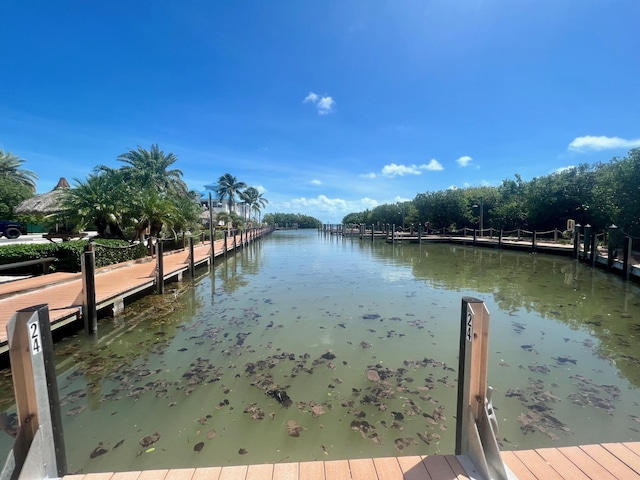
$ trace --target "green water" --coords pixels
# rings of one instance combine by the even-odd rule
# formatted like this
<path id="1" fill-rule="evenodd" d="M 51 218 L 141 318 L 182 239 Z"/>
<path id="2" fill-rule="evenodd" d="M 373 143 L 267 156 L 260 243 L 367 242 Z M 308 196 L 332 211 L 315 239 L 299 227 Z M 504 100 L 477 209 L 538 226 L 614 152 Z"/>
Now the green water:
<path id="1" fill-rule="evenodd" d="M 189 281 L 171 285 L 164 297 L 152 295 L 130 305 L 123 316 L 101 322 L 97 339 L 80 335 L 55 344 L 69 472 L 111 471 L 453 452 L 457 387 L 457 360 L 461 299 L 465 294 L 485 300 L 491 315 L 489 383 L 493 386 L 502 446 L 507 449 L 640 440 L 640 368 L 640 288 L 565 258 L 439 244 L 399 245 L 323 236 L 314 231 L 277 232 Z M 7 371 L 1 401 L 10 414 L 13 399 Z M 4 433 L 0 439 L 1 454 L 9 451 L 13 439 Z M 278 398 L 292 401 L 286 408 Z"/>

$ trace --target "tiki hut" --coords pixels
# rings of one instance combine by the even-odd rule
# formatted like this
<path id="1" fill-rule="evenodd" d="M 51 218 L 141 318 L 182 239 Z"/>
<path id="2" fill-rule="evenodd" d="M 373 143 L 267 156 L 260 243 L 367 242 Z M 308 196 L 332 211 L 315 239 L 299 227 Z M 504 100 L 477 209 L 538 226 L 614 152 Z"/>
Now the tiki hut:
<path id="1" fill-rule="evenodd" d="M 70 188 L 68 181 L 62 177 L 52 191 L 42 194 L 34 196 L 20 203 L 14 210 L 15 214 L 30 215 L 42 215 L 46 217 L 59 213 L 62 209 L 62 200 L 65 190 Z"/>

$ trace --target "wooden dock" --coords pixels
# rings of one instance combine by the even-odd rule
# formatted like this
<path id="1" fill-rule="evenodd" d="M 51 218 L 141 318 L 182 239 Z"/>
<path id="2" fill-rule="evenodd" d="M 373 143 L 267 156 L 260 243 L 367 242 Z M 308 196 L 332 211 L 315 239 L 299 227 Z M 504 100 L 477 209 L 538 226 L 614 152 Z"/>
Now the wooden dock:
<path id="1" fill-rule="evenodd" d="M 466 472 L 455 455 L 433 455 L 342 460 L 197 468 L 153 470 L 147 471 L 93 473 L 91 474 L 66 475 L 63 480 L 463 480 L 477 477 Z M 630 443 L 616 443 L 502 452 L 502 456 L 506 464 L 519 480 L 640 480 L 640 442 Z"/>
<path id="2" fill-rule="evenodd" d="M 66 273 L 62 272 L 33 277 L 0 284 L 0 355 L 8 352 L 8 343 L 6 325 L 16 311 L 39 304 L 48 304 L 52 331 L 82 318 L 82 277 L 80 273 Z M 131 261 L 96 269 L 95 281 L 96 287 L 96 302 L 98 311 L 111 308 L 116 313 L 122 308 L 126 299 L 146 290 L 154 288 L 155 284 L 156 262 L 154 258 L 150 257 L 136 261 Z M 166 253 L 163 257 L 163 276 L 165 280 L 180 279 L 189 268 L 189 249 Z M 211 247 L 209 243 L 194 246 L 194 264 L 197 266 L 209 263 L 211 258 Z M 215 258 L 224 255 L 225 247 L 225 240 L 216 240 L 214 244 Z M 240 236 L 236 236 L 235 243 L 233 237 L 227 238 L 227 250 L 232 251 L 235 245 L 240 245 Z"/>

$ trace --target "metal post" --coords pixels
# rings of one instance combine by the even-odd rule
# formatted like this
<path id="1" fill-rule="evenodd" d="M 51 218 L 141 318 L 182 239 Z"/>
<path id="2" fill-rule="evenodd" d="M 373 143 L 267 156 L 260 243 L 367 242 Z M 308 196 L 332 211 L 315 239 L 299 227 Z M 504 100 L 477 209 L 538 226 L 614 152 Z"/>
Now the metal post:
<path id="1" fill-rule="evenodd" d="M 573 259 L 578 259 L 579 257 L 580 232 L 581 225 L 577 224 L 574 226 L 573 237 Z"/>
<path id="2" fill-rule="evenodd" d="M 227 258 L 228 254 L 228 230 L 224 230 L 224 258 Z"/>
<path id="3" fill-rule="evenodd" d="M 590 247 L 591 255 L 591 259 L 592 265 L 594 268 L 597 262 L 598 253 L 597 246 L 597 232 L 595 229 L 591 234 L 591 249 Z"/>
<path id="4" fill-rule="evenodd" d="M 503 236 L 503 232 L 502 228 L 499 232 L 498 244 L 498 248 L 501 249 L 502 247 Z"/>
<path id="5" fill-rule="evenodd" d="M 423 229 L 421 222 L 418 226 L 418 243 L 421 244 L 422 242 L 422 231 L 423 233 L 422 227 Z"/>
<path id="6" fill-rule="evenodd" d="M 158 238 L 156 241 L 156 290 L 158 294 L 164 294 L 164 280 L 163 257 L 163 244 L 162 240 Z"/>
<path id="7" fill-rule="evenodd" d="M 92 249 L 84 252 L 81 258 L 82 282 L 82 294 L 83 298 L 82 309 L 82 315 L 84 320 L 85 330 L 86 334 L 93 334 L 97 332 L 97 312 L 96 295 L 95 272 L 95 251 Z"/>
<path id="8" fill-rule="evenodd" d="M 589 253 L 591 240 L 591 225 L 587 223 L 584 227 L 583 236 L 583 261 L 587 261 L 589 257 Z"/>
<path id="9" fill-rule="evenodd" d="M 463 297 L 462 302 L 460 330 L 460 351 L 459 356 L 455 454 L 463 457 L 459 458 L 467 473 L 479 473 L 481 477 L 494 480 L 514 479 L 515 477 L 503 463 L 496 440 L 497 423 L 491 400 L 492 388 L 487 386 L 487 370 L 489 353 L 488 342 L 490 314 L 482 301 L 471 297 Z"/>
<path id="10" fill-rule="evenodd" d="M 190 236 L 188 240 L 189 252 L 189 268 L 190 276 L 193 278 L 195 275 L 195 268 L 194 247 L 194 240 L 192 236 Z"/>
<path id="11" fill-rule="evenodd" d="M 67 472 L 66 457 L 53 352 L 48 305 L 42 304 L 17 311 L 7 324 L 9 350 L 19 427 L 15 443 L 0 476 L 4 478 L 51 478 L 64 476 Z"/>

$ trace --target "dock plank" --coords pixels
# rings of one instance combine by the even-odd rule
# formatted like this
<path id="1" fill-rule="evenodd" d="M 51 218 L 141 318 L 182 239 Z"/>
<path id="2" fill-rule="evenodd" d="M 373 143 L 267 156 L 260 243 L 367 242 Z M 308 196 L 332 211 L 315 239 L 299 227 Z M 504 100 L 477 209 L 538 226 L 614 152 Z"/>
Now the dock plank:
<path id="1" fill-rule="evenodd" d="M 528 468 L 513 451 L 501 452 L 503 461 L 517 477 L 520 480 L 539 480 L 539 478 L 532 472 Z"/>
<path id="2" fill-rule="evenodd" d="M 291 462 L 286 463 L 279 463 L 274 465 L 273 478 L 279 480 L 299 480 L 299 463 Z"/>
<path id="3" fill-rule="evenodd" d="M 115 472 L 111 478 L 109 479 L 112 480 L 137 480 L 141 473 L 140 471 L 133 471 L 129 472 Z"/>
<path id="4" fill-rule="evenodd" d="M 351 478 L 349 465 L 347 460 L 336 460 L 332 461 L 326 461 L 324 464 L 325 472 L 325 476 L 327 480 L 352 480 Z"/>
<path id="5" fill-rule="evenodd" d="M 449 463 L 445 457 L 441 455 L 431 455 L 423 457 L 423 462 L 429 474 L 433 479 L 448 478 L 454 478 L 454 473 Z"/>
<path id="6" fill-rule="evenodd" d="M 170 469 L 166 475 L 164 480 L 191 480 L 195 472 L 195 468 L 187 468 L 185 469 Z"/>
<path id="7" fill-rule="evenodd" d="M 561 450 L 562 454 L 570 460 L 592 480 L 617 480 L 614 476 L 592 458 L 579 447 L 576 446 L 572 447 L 563 447 Z"/>
<path id="8" fill-rule="evenodd" d="M 272 464 L 259 464 L 257 465 L 251 465 L 248 467 L 245 480 L 261 480 L 270 479 L 273 477 L 274 465 Z"/>
<path id="9" fill-rule="evenodd" d="M 369 459 L 357 459 L 349 460 L 349 464 L 351 475 L 352 480 L 369 480 L 377 478 L 376 469 L 372 459 L 368 458 Z"/>
<path id="10" fill-rule="evenodd" d="M 140 475 L 137 480 L 164 480 L 168 471 L 167 469 L 157 469 L 159 470 L 154 470 L 142 471 Z"/>
<path id="11" fill-rule="evenodd" d="M 220 475 L 223 467 L 208 467 L 204 468 L 197 468 L 192 480 L 219 480 Z"/>
<path id="12" fill-rule="evenodd" d="M 312 462 L 304 462 L 300 463 L 299 468 L 299 480 L 325 480 L 325 473 L 324 462 L 320 461 L 314 461 Z"/>
<path id="13" fill-rule="evenodd" d="M 220 475 L 218 480 L 245 480 L 246 475 L 248 468 L 247 464 L 240 466 L 227 466 L 223 467 Z"/>
<path id="14" fill-rule="evenodd" d="M 640 474 L 640 456 L 636 454 L 626 446 L 622 444 L 612 443 L 606 443 L 601 445 L 619 459 L 623 462 L 630 468 L 634 470 L 638 474 Z"/>
<path id="15" fill-rule="evenodd" d="M 562 476 L 542 457 L 534 450 L 514 451 L 515 456 L 519 458 L 523 464 L 525 464 L 530 471 L 535 472 L 535 476 L 538 478 L 548 480 L 564 480 Z"/>
<path id="16" fill-rule="evenodd" d="M 620 480 L 640 480 L 640 475 L 629 467 L 619 459 L 612 454 L 601 445 L 585 445 L 579 447 L 600 465 L 613 475 Z"/>
<path id="17" fill-rule="evenodd" d="M 404 480 L 433 480 L 433 479 L 427 470 L 420 456 L 408 456 L 406 457 L 398 457 L 398 462 L 402 471 Z"/>
<path id="18" fill-rule="evenodd" d="M 387 457 L 383 458 L 374 458 L 373 460 L 379 480 L 403 480 L 403 475 L 397 458 L 393 457 Z"/>
<path id="19" fill-rule="evenodd" d="M 590 477 L 586 474 L 576 465 L 572 461 L 562 454 L 561 450 L 557 448 L 544 448 L 540 449 L 535 449 L 537 453 L 558 472 L 561 473 L 565 480 L 589 480 Z"/>
<path id="20" fill-rule="evenodd" d="M 449 464 L 455 476 L 454 479 L 457 480 L 469 480 L 469 477 L 455 455 L 445 455 L 445 458 Z"/>

